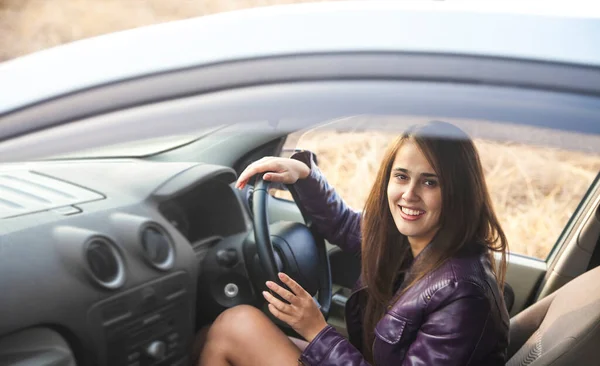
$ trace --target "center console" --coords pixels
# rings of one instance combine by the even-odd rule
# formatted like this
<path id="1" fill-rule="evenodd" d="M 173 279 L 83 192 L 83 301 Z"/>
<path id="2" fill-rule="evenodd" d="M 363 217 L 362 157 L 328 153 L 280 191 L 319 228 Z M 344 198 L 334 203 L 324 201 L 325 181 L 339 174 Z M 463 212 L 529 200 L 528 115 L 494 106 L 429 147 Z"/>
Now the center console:
<path id="1" fill-rule="evenodd" d="M 106 357 L 102 364 L 113 366 L 180 366 L 187 365 L 194 331 L 193 293 L 188 274 L 180 272 L 165 277 L 136 289 L 118 295 L 95 305 L 89 312 L 89 318 L 95 329 L 100 329 L 104 337 L 100 342 L 104 348 Z"/>

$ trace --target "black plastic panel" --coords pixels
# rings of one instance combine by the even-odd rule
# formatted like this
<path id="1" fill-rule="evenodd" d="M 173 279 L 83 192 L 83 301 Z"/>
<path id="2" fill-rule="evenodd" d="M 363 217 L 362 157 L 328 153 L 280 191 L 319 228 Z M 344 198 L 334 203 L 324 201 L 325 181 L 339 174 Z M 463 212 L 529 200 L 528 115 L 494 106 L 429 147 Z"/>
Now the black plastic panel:
<path id="1" fill-rule="evenodd" d="M 343 251 L 339 247 L 335 247 L 329 251 L 329 256 L 332 279 L 332 282 L 337 285 L 350 289 L 354 287 L 360 275 L 361 267 L 360 258 L 355 255 L 355 254 Z"/>
<path id="2" fill-rule="evenodd" d="M 220 180 L 206 180 L 197 185 L 195 189 L 182 191 L 172 199 L 160 205 L 160 212 L 172 222 L 177 222 L 177 229 L 192 243 L 203 240 L 209 237 L 224 237 L 240 233 L 247 230 L 243 209 L 237 196 L 229 185 Z"/>
<path id="3" fill-rule="evenodd" d="M 189 352 L 194 332 L 194 320 L 190 296 L 194 293 L 191 279 L 184 273 L 177 273 L 129 291 L 110 298 L 94 305 L 89 314 L 90 327 L 97 336 L 97 348 L 105 350 L 106 358 L 101 361 L 108 365 L 127 365 L 137 362 L 144 365 L 163 364 L 167 365 L 185 358 Z M 165 356 L 160 361 L 154 362 L 146 353 L 146 349 L 154 342 L 162 342 L 166 348 Z"/>
<path id="4" fill-rule="evenodd" d="M 77 364 L 74 356 L 67 341 L 57 332 L 48 328 L 31 328 L 0 339 L 0 366 L 17 365 L 54 366 L 76 366 Z"/>
<path id="5" fill-rule="evenodd" d="M 158 200 L 163 200 L 184 194 L 188 191 L 193 189 L 198 185 L 209 180 L 224 182 L 226 184 L 232 183 L 236 178 L 236 174 L 232 169 L 221 166 L 206 164 L 199 164 L 184 171 L 171 179 L 159 188 L 153 193 L 153 197 Z"/>

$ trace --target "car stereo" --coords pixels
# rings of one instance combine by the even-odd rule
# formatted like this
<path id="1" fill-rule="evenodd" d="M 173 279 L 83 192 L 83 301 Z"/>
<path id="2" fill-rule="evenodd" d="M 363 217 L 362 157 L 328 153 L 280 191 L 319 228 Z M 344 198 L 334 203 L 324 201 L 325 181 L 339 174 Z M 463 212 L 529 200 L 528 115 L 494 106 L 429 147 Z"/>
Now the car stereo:
<path id="1" fill-rule="evenodd" d="M 179 273 L 109 299 L 95 305 L 90 312 L 90 321 L 102 330 L 104 337 L 103 343 L 106 355 L 105 364 L 112 366 L 183 366 L 187 361 L 193 336 L 192 299 L 188 276 L 184 273 Z"/>

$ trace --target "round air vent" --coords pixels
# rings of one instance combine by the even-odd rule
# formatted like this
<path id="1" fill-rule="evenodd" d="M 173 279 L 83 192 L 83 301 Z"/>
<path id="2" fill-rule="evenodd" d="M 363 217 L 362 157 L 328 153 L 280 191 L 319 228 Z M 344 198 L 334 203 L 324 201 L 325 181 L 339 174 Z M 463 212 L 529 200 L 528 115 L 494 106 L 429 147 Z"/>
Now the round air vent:
<path id="1" fill-rule="evenodd" d="M 156 225 L 148 225 L 142 230 L 141 237 L 141 242 L 143 250 L 147 260 L 155 267 L 162 270 L 168 270 L 173 266 L 174 260 L 174 250 L 170 238 L 164 230 Z"/>
<path id="2" fill-rule="evenodd" d="M 85 253 L 85 257 L 91 274 L 95 281 L 104 287 L 111 289 L 115 289 L 121 286 L 125 280 L 124 267 L 123 262 L 118 252 L 114 246 L 109 240 L 102 238 L 94 238 L 87 245 Z"/>

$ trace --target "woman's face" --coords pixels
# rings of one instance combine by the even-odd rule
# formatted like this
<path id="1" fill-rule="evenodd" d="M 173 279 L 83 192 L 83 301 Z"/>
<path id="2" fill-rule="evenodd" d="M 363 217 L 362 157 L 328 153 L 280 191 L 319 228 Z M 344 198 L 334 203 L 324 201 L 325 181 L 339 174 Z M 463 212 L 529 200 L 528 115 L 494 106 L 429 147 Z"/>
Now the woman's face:
<path id="1" fill-rule="evenodd" d="M 411 138 L 403 142 L 395 157 L 388 183 L 387 191 L 390 210 L 397 228 L 401 234 L 407 236 L 414 254 L 418 254 L 433 238 L 439 228 L 440 217 L 442 206 L 442 196 L 438 177 L 426 158 L 417 145 Z"/>

